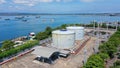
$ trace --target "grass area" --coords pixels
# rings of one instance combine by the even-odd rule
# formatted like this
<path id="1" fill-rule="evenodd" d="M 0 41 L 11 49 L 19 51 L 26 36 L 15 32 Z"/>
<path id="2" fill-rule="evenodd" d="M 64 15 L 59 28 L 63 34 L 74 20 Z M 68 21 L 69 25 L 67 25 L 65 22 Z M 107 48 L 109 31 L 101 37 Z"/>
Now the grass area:
<path id="1" fill-rule="evenodd" d="M 0 59 L 3 59 L 4 58 L 15 54 L 25 50 L 26 49 L 30 48 L 38 44 L 38 41 L 36 40 L 32 40 L 34 41 L 28 41 L 22 45 L 18 46 L 19 47 L 12 48 L 8 50 L 4 51 L 0 53 Z"/>

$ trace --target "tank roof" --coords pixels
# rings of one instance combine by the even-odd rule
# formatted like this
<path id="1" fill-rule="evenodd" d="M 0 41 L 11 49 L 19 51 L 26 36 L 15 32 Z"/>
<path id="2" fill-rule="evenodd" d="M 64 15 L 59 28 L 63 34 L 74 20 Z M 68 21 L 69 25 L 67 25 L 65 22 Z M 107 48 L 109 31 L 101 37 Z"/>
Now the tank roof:
<path id="1" fill-rule="evenodd" d="M 71 26 L 67 27 L 67 29 L 84 29 L 84 27 L 78 26 Z"/>
<path id="2" fill-rule="evenodd" d="M 73 31 L 63 30 L 56 30 L 51 33 L 58 34 L 74 34 L 74 32 Z"/>

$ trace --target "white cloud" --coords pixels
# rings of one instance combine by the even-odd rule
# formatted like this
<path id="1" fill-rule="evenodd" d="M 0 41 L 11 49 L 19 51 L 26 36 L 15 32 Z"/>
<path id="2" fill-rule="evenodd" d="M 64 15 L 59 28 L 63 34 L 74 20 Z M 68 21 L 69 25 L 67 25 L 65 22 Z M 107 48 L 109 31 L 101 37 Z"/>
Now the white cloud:
<path id="1" fill-rule="evenodd" d="M 13 0 L 13 2 L 17 4 L 21 4 L 30 6 L 34 6 L 34 5 L 39 3 L 40 2 L 52 2 L 54 0 Z"/>
<path id="2" fill-rule="evenodd" d="M 31 6 L 33 6 L 41 2 L 50 2 L 48 3 L 53 2 L 69 2 L 74 0 L 13 0 L 13 3 L 26 5 Z"/>
<path id="3" fill-rule="evenodd" d="M 80 0 L 83 2 L 94 2 L 96 0 Z"/>
<path id="4" fill-rule="evenodd" d="M 4 0 L 0 0 L 0 4 L 6 3 L 6 1 Z"/>
<path id="5" fill-rule="evenodd" d="M 18 4 L 22 4 L 30 6 L 34 6 L 34 1 L 30 0 L 13 0 L 14 3 Z"/>
<path id="6" fill-rule="evenodd" d="M 13 10 L 24 10 L 24 7 L 16 6 L 8 6 L 8 9 Z"/>
<path id="7" fill-rule="evenodd" d="M 72 2 L 74 0 L 63 0 L 63 2 Z"/>
<path id="8" fill-rule="evenodd" d="M 56 0 L 56 2 L 61 2 L 61 0 Z"/>

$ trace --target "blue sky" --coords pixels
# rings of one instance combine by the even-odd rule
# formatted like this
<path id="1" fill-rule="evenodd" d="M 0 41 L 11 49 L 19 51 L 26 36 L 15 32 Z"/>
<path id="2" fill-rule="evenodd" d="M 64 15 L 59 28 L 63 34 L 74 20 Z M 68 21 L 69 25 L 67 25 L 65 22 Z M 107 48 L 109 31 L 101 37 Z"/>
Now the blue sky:
<path id="1" fill-rule="evenodd" d="M 111 13 L 120 12 L 120 0 L 0 0 L 0 12 L 21 12 L 36 13 L 102 13 L 109 12 Z"/>

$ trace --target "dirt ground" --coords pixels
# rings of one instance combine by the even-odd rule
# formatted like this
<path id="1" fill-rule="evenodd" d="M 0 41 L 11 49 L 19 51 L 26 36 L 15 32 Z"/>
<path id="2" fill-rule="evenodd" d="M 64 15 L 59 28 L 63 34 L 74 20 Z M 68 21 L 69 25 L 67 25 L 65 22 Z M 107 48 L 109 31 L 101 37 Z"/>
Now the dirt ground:
<path id="1" fill-rule="evenodd" d="M 94 53 L 93 48 L 95 45 L 95 40 L 96 40 L 93 36 L 86 44 L 78 54 L 74 55 L 70 55 L 67 59 L 61 58 L 60 58 L 53 63 L 55 64 L 50 64 L 52 65 L 45 63 L 44 63 L 34 60 L 36 56 L 32 54 L 28 54 L 22 57 L 15 59 L 15 60 L 5 64 L 0 67 L 3 68 L 78 68 L 82 67 L 83 63 L 83 60 L 85 63 L 86 60 L 84 59 L 87 59 L 90 55 Z M 86 49 L 86 54 L 85 52 Z"/>

